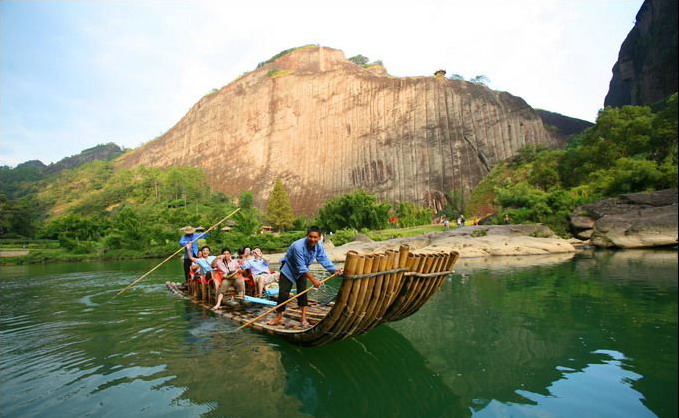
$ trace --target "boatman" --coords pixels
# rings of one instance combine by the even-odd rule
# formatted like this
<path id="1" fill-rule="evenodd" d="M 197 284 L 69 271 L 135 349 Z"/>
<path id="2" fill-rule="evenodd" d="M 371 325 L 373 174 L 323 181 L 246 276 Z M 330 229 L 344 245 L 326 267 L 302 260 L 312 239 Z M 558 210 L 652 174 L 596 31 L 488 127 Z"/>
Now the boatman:
<path id="1" fill-rule="evenodd" d="M 201 234 L 196 232 L 196 228 L 190 226 L 186 226 L 180 229 L 184 234 L 179 240 L 179 245 L 185 248 L 187 244 L 191 243 L 190 250 L 186 249 L 183 255 L 183 262 L 185 277 L 185 283 L 188 283 L 190 275 L 190 268 L 192 263 L 191 257 L 198 257 L 198 243 L 197 238 L 199 237 L 203 238 L 208 234 Z"/>
<path id="2" fill-rule="evenodd" d="M 312 226 L 307 230 L 306 237 L 295 241 L 287 250 L 280 273 L 278 301 L 279 306 L 289 299 L 293 283 L 295 284 L 298 294 L 305 290 L 307 285 L 307 278 L 311 281 L 314 287 L 318 288 L 321 283 L 310 271 L 309 266 L 316 260 L 331 274 L 339 271 L 328 257 L 321 242 L 321 232 L 318 227 Z M 297 297 L 297 303 L 301 310 L 300 324 L 306 328 L 310 325 L 306 317 L 306 308 L 308 304 L 307 293 Z M 277 308 L 277 314 L 267 323 L 271 325 L 280 325 L 287 305 L 283 305 Z"/>

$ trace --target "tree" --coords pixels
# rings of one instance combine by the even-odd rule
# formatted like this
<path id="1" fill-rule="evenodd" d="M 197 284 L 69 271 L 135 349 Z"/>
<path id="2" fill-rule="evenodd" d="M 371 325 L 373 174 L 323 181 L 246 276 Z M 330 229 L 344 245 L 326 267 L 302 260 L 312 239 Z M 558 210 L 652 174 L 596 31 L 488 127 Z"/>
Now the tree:
<path id="1" fill-rule="evenodd" d="M 242 209 L 249 209 L 253 207 L 253 200 L 254 200 L 252 191 L 243 191 L 240 193 L 239 202 L 239 207 Z"/>
<path id="2" fill-rule="evenodd" d="M 256 208 L 249 208 L 245 209 L 241 209 L 234 217 L 235 221 L 237 222 L 235 228 L 236 231 L 246 235 L 252 235 L 256 233 L 261 225 L 261 222 L 259 212 Z"/>
<path id="3" fill-rule="evenodd" d="M 284 230 L 292 227 L 295 220 L 289 196 L 287 190 L 285 189 L 281 180 L 277 179 L 268 201 L 266 218 L 273 227 L 279 230 Z"/>
<path id="4" fill-rule="evenodd" d="M 476 84 L 480 84 L 487 85 L 489 82 L 490 84 L 490 80 L 487 76 L 483 75 L 478 75 L 468 80 L 471 82 Z"/>
<path id="5" fill-rule="evenodd" d="M 432 220 L 432 209 L 422 206 L 412 202 L 399 202 L 396 212 L 400 227 L 410 227 L 430 224 Z"/>
<path id="6" fill-rule="evenodd" d="M 390 208 L 389 204 L 379 202 L 375 196 L 362 190 L 358 190 L 350 193 L 338 196 L 327 201 L 319 211 L 318 223 L 324 230 L 336 231 L 340 229 L 385 229 L 388 225 L 388 216 Z"/>
<path id="7" fill-rule="evenodd" d="M 349 61 L 353 62 L 358 65 L 365 66 L 367 63 L 368 65 L 369 60 L 368 58 L 360 54 L 349 58 Z"/>

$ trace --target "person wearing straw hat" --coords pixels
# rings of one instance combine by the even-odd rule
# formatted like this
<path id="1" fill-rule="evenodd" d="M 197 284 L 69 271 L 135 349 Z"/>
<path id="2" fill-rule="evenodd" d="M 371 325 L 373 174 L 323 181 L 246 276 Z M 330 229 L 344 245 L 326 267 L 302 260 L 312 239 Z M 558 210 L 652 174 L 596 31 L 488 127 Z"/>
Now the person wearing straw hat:
<path id="1" fill-rule="evenodd" d="M 197 257 L 198 253 L 198 245 L 197 238 L 201 235 L 197 233 L 195 228 L 191 226 L 186 226 L 180 229 L 184 234 L 179 240 L 179 246 L 186 247 L 190 242 L 191 246 L 189 251 L 188 247 L 183 253 L 183 264 L 185 279 L 185 283 L 188 283 L 190 276 L 190 271 L 192 263 L 191 257 Z M 188 254 L 190 250 L 191 254 Z"/>
<path id="2" fill-rule="evenodd" d="M 327 255 L 321 242 L 321 230 L 315 226 L 310 226 L 307 231 L 306 237 L 295 241 L 287 250 L 280 273 L 278 303 L 280 305 L 289 299 L 293 283 L 299 295 L 305 290 L 308 278 L 316 288 L 320 286 L 320 281 L 314 277 L 308 267 L 316 260 L 330 273 L 340 272 Z M 301 309 L 300 323 L 304 328 L 310 325 L 306 318 L 306 308 L 308 304 L 307 294 L 303 293 L 297 300 L 298 305 Z M 282 305 L 276 309 L 277 312 L 273 318 L 268 321 L 268 325 L 278 325 L 282 323 L 282 317 L 287 305 Z"/>

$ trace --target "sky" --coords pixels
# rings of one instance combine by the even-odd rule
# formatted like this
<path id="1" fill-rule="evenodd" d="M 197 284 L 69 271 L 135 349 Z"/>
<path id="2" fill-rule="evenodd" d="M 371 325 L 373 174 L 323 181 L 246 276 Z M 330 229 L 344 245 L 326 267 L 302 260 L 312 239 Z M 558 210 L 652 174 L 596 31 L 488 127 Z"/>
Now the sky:
<path id="1" fill-rule="evenodd" d="M 439 67 L 468 78 L 485 74 L 490 88 L 522 97 L 531 106 L 594 122 L 603 103 L 621 44 L 633 26 L 643 0 L 615 0 L 417 1 L 350 1 L 334 2 L 310 1 L 187 2 L 175 1 L 0 1 L 0 165 L 13 166 L 35 158 L 49 164 L 96 145 L 111 142 L 131 149 L 166 132 L 204 95 L 227 84 L 284 49 L 315 43 L 342 50 L 347 58 L 360 54 L 372 60 L 381 60 L 391 76 L 432 75 Z"/>

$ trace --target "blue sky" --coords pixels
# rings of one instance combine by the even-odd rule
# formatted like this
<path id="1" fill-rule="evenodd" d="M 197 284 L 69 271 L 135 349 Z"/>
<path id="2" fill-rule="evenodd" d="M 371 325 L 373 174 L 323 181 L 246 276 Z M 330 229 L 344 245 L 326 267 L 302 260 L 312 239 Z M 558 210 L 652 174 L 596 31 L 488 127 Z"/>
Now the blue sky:
<path id="1" fill-rule="evenodd" d="M 390 74 L 397 76 L 431 75 L 438 68 L 470 78 L 481 73 L 490 79 L 489 87 L 523 97 L 531 106 L 593 121 L 603 102 L 621 43 L 632 27 L 642 0 L 506 1 L 354 2 L 260 2 L 234 3 L 162 1 L 28 2 L 0 1 L 0 164 L 12 166 L 36 158 L 48 164 L 100 143 L 111 142 L 130 148 L 153 139 L 173 126 L 203 95 L 226 84 L 282 50 L 311 43 L 342 49 L 347 57 L 359 54 L 383 61 Z"/>

